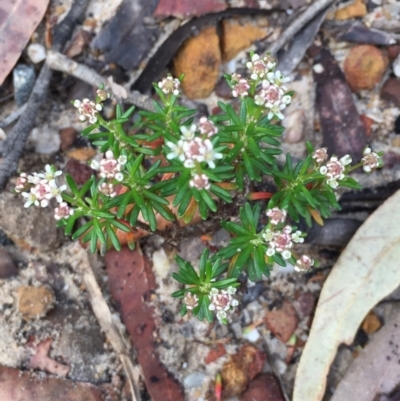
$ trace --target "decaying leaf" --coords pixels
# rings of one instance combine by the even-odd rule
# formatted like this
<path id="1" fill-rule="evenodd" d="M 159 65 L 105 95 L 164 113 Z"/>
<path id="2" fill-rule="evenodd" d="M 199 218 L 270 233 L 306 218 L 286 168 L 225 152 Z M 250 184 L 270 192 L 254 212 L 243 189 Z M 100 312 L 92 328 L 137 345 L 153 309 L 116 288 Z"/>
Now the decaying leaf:
<path id="1" fill-rule="evenodd" d="M 320 401 L 324 394 L 329 368 L 335 356 L 337 348 L 341 343 L 349 344 L 353 341 L 356 331 L 366 315 L 380 300 L 397 288 L 400 283 L 400 270 L 398 266 L 398 258 L 400 247 L 400 213 L 396 212 L 400 204 L 400 190 L 377 209 L 359 229 L 342 254 L 325 283 L 321 293 L 309 337 L 302 355 L 297 372 L 293 397 L 293 401 Z"/>
<path id="2" fill-rule="evenodd" d="M 151 304 L 151 296 L 156 287 L 155 278 L 150 265 L 139 249 L 132 251 L 125 247 L 120 252 L 113 250 L 107 252 L 105 259 L 111 292 L 120 309 L 122 319 L 125 324 L 131 339 L 137 351 L 137 357 L 145 379 L 147 389 L 153 401 L 183 401 L 184 397 L 182 388 L 161 362 L 157 353 L 155 341 L 156 337 L 156 324 L 153 316 L 154 308 Z"/>
<path id="3" fill-rule="evenodd" d="M 77 400 L 94 401 L 104 401 L 106 398 L 100 388 L 86 383 L 81 383 L 63 379 L 51 377 L 46 377 L 40 376 L 27 372 L 22 372 L 17 369 L 0 366 L 0 400 L 9 401 L 52 401 L 56 400 L 61 401 Z M 112 399 L 108 398 L 106 400 L 115 401 L 115 398 Z"/>
<path id="4" fill-rule="evenodd" d="M 334 394 L 330 401 L 351 401 L 355 400 L 370 401 L 374 401 L 376 394 L 390 394 L 396 387 L 400 381 L 400 366 L 399 362 L 400 358 L 400 315 L 397 309 L 395 314 L 385 325 L 372 339 L 361 353 L 351 365 L 336 389 Z"/>
<path id="5" fill-rule="evenodd" d="M 323 138 L 323 146 L 327 147 L 331 153 L 341 157 L 347 154 L 351 155 L 355 162 L 361 159 L 363 150 L 367 143 L 365 129 L 361 121 L 353 99 L 352 94 L 343 73 L 331 54 L 328 49 L 322 49 L 316 60 L 314 67 L 314 77 L 316 84 L 316 106 L 319 114 L 321 131 Z"/>
<path id="6" fill-rule="evenodd" d="M 49 0 L 18 0 L 14 1 L 1 1 L 0 6 L 0 86 L 14 66 L 36 28 L 42 19 L 48 6 Z"/>
<path id="7" fill-rule="evenodd" d="M 224 0 L 205 0 L 201 1 L 185 0 L 161 0 L 158 5 L 153 15 L 157 17 L 163 16 L 161 17 L 173 16 L 179 18 L 185 18 L 196 17 L 210 13 L 214 13 L 225 10 L 228 7 Z"/>

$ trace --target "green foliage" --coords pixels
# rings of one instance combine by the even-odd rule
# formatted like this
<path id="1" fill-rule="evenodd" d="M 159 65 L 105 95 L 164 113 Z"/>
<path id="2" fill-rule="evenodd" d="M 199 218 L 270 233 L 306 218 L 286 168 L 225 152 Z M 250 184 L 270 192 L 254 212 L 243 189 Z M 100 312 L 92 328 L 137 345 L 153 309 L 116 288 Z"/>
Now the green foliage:
<path id="1" fill-rule="evenodd" d="M 154 103 L 154 111 L 141 111 L 136 114 L 134 106 L 124 110 L 119 104 L 116 108 L 115 118 L 107 122 L 101 115 L 102 104 L 109 96 L 102 86 L 97 93 L 96 103 L 74 102 L 83 120 L 87 118 L 94 123 L 81 132 L 106 155 L 104 159 L 90 165 L 100 171 L 79 188 L 70 175 L 65 177 L 70 191 L 62 193 L 62 199 L 69 205 L 58 211 L 58 226 L 64 227 L 66 234 L 89 244 L 92 253 L 99 249 L 103 253 L 109 248 L 121 249 L 119 230 L 131 234 L 138 228 L 163 235 L 158 230 L 160 220 L 165 219 L 177 227 L 183 222 L 189 224 L 197 213 L 205 220 L 211 215 L 217 215 L 230 203 L 238 200 L 237 195 L 247 193 L 248 183 L 261 181 L 266 174 L 273 177 L 276 187 L 267 204 L 267 219 L 260 203 L 247 203 L 239 208 L 239 222 L 225 220 L 220 223 L 231 235 L 230 243 L 210 257 L 208 251 L 203 252 L 198 273 L 189 262 L 177 256 L 178 272 L 172 276 L 185 287 L 172 296 L 184 298 L 182 314 L 188 313 L 189 301 L 197 301 L 191 312 L 200 319 L 212 320 L 212 309 L 218 310 L 217 316 L 224 322 L 239 275 L 245 272 L 251 281 L 257 281 L 269 273 L 275 263 L 282 265 L 293 264 L 299 270 L 307 270 L 314 262 L 308 257 L 301 258 L 291 249 L 294 242 L 302 243 L 304 235 L 290 225 L 303 219 L 310 227 L 313 218 L 318 221 L 329 216 L 332 209 L 340 208 L 334 191 L 337 186 L 360 188 L 357 182 L 347 175 L 354 169 L 368 164 L 369 171 L 380 166 L 379 155 L 367 150 L 370 158 L 377 157 L 376 165 L 365 159 L 355 166 L 350 166 L 349 156 L 341 159 L 333 157 L 329 160 L 324 148 L 315 150 L 308 142 L 306 159 L 294 163 L 289 153 L 283 165 L 277 158 L 282 152 L 280 148 L 282 110 L 290 103 L 292 92 L 288 92 L 283 84 L 287 80 L 274 70 L 274 62 L 268 54 L 262 59 L 265 66 L 265 74 L 257 76 L 256 64 L 259 56 L 251 54 L 250 68 L 251 78 L 245 80 L 236 74 L 225 76 L 233 94 L 241 101 L 238 109 L 227 103 L 219 102 L 219 113 L 208 118 L 203 117 L 195 124 L 195 111 L 178 104 L 180 81 L 169 77 L 153 87 L 161 100 Z M 39 205 L 39 200 L 33 196 L 27 203 Z M 249 194 L 248 199 L 257 199 L 257 194 Z M 127 245 L 134 247 L 132 239 Z"/>

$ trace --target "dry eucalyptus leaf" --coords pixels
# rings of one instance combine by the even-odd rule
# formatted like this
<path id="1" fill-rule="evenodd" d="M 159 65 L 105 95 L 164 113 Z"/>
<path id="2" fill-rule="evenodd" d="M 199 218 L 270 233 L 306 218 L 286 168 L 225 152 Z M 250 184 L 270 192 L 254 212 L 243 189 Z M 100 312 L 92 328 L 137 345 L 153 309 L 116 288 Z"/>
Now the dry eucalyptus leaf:
<path id="1" fill-rule="evenodd" d="M 42 19 L 48 6 L 49 0 L 18 0 L 14 1 L 0 1 L 0 84 L 1 85 L 16 63 L 36 28 Z"/>
<path id="2" fill-rule="evenodd" d="M 370 401 L 374 401 L 377 394 L 390 394 L 396 387 L 400 381 L 400 329 L 400 317 L 399 310 L 396 309 L 395 314 L 385 325 L 372 339 L 361 353 L 351 365 L 336 389 L 334 394 L 330 401 L 351 401 L 355 400 Z"/>
<path id="3" fill-rule="evenodd" d="M 400 283 L 400 270 L 398 264 L 398 258 L 400 254 L 400 214 L 398 210 L 400 206 L 400 190 L 391 197 L 376 211 L 372 214 L 356 233 L 342 254 L 325 283 L 318 304 L 308 340 L 300 361 L 296 376 L 293 401 L 320 401 L 324 395 L 328 371 L 336 353 L 337 347 L 342 343 L 351 344 L 359 326 L 368 312 L 382 299 L 398 287 Z"/>

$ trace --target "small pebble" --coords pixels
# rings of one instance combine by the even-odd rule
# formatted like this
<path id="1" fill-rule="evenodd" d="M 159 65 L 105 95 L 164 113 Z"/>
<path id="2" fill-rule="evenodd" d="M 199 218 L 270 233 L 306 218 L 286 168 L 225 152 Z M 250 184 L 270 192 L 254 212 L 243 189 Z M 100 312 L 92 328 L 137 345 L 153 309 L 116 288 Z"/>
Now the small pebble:
<path id="1" fill-rule="evenodd" d="M 52 308 L 55 300 L 54 295 L 51 289 L 47 287 L 22 286 L 19 287 L 17 292 L 18 296 L 18 310 L 22 315 L 25 320 L 28 320 L 38 318 L 45 316 L 48 311 Z"/>
<path id="2" fill-rule="evenodd" d="M 22 64 L 20 64 L 15 67 L 13 71 L 13 75 L 14 95 L 17 106 L 20 107 L 25 104 L 28 100 L 35 83 L 35 74 L 34 67 Z"/>
<path id="3" fill-rule="evenodd" d="M 40 44 L 36 43 L 33 43 L 29 45 L 27 49 L 27 53 L 31 61 L 35 64 L 39 63 L 46 59 L 46 51 L 44 46 Z"/>
<path id="4" fill-rule="evenodd" d="M 373 89 L 381 80 L 388 66 L 388 60 L 385 54 L 377 47 L 370 45 L 359 45 L 351 48 L 344 62 L 344 72 L 347 81 L 351 89 L 355 92 L 366 89 Z"/>
<path id="5" fill-rule="evenodd" d="M 201 385 L 206 375 L 202 372 L 195 372 L 191 374 L 190 374 L 184 378 L 183 383 L 185 388 L 188 389 L 198 387 Z"/>
<path id="6" fill-rule="evenodd" d="M 260 337 L 260 335 L 257 329 L 255 328 L 254 327 L 251 331 L 245 334 L 243 334 L 243 337 L 247 339 L 248 341 L 253 342 L 257 342 Z"/>
<path id="7" fill-rule="evenodd" d="M 42 154 L 49 154 L 56 153 L 59 149 L 61 144 L 61 140 L 59 135 L 57 131 L 49 126 L 50 125 L 45 124 L 39 128 L 33 128 L 31 135 L 31 139 L 35 146 L 35 152 Z"/>

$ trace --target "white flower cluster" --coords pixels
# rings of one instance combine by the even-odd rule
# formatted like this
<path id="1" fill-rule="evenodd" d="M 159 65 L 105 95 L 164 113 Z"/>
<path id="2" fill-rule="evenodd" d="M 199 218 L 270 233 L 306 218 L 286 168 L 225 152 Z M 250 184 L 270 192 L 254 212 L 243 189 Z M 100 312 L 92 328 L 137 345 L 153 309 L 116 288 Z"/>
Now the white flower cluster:
<path id="1" fill-rule="evenodd" d="M 72 104 L 77 108 L 80 115 L 79 119 L 83 122 L 87 120 L 92 124 L 96 123 L 98 119 L 98 112 L 103 109 L 101 102 L 103 102 L 111 96 L 109 92 L 104 89 L 98 89 L 96 93 L 97 97 L 96 102 L 94 102 L 86 98 L 81 101 L 76 99 Z"/>
<path id="2" fill-rule="evenodd" d="M 255 86 L 261 81 L 261 88 L 258 93 L 254 96 L 255 103 L 260 106 L 264 106 L 268 111 L 268 119 L 271 119 L 275 116 L 280 119 L 284 118 L 282 111 L 291 103 L 291 96 L 285 95 L 287 88 L 283 85 L 291 79 L 283 76 L 280 71 L 272 71 L 276 66 L 276 61 L 272 56 L 267 55 L 262 58 L 257 54 L 253 54 L 250 60 L 246 65 L 250 73 L 250 82 L 239 74 L 232 74 L 231 78 L 232 88 L 232 95 L 235 97 L 245 97 L 249 95 L 249 90 L 251 86 L 251 81 L 255 81 Z"/>
<path id="3" fill-rule="evenodd" d="M 96 160 L 92 160 L 90 167 L 95 170 L 99 170 L 100 177 L 110 179 L 114 178 L 118 181 L 122 181 L 124 177 L 121 171 L 122 166 L 126 164 L 127 160 L 127 156 L 121 156 L 116 160 L 113 153 L 110 149 L 105 154 L 105 159 L 101 159 L 100 163 Z"/>
<path id="4" fill-rule="evenodd" d="M 299 231 L 292 233 L 292 227 L 287 225 L 281 229 L 277 229 L 276 227 L 270 228 L 265 229 L 262 235 L 263 239 L 268 243 L 268 248 L 266 252 L 266 256 L 272 256 L 276 254 L 276 253 L 280 253 L 285 260 L 290 259 L 292 255 L 290 250 L 293 246 L 293 242 L 300 243 L 304 242 L 303 233 Z"/>
<path id="5" fill-rule="evenodd" d="M 77 108 L 80 115 L 79 119 L 83 122 L 87 120 L 88 118 L 89 122 L 89 123 L 93 124 L 97 122 L 97 116 L 98 112 L 102 110 L 102 105 L 98 103 L 98 104 L 86 98 L 82 100 L 84 101 L 76 100 L 74 101 L 73 105 Z"/>
<path id="6" fill-rule="evenodd" d="M 344 179 L 346 175 L 346 166 L 350 165 L 352 161 L 351 156 L 347 155 L 339 159 L 336 156 L 332 156 L 328 162 L 324 165 L 319 168 L 320 173 L 327 177 L 327 184 L 333 188 L 337 188 L 339 184 L 338 181 Z M 316 153 L 317 151 L 319 154 L 321 149 L 317 149 Z"/>
<path id="7" fill-rule="evenodd" d="M 45 165 L 45 171 L 38 173 L 33 173 L 32 175 L 28 175 L 25 173 L 21 173 L 16 182 L 15 191 L 21 194 L 26 200 L 24 206 L 26 208 L 33 206 L 48 207 L 50 200 L 54 198 L 59 203 L 59 207 L 55 209 L 55 218 L 58 219 L 72 215 L 75 211 L 65 203 L 62 198 L 62 192 L 66 190 L 68 186 L 64 185 L 58 186 L 56 180 L 62 173 L 61 171 L 57 171 L 53 166 Z M 29 189 L 29 192 L 23 191 Z"/>
<path id="8" fill-rule="evenodd" d="M 90 167 L 95 170 L 99 170 L 99 177 L 109 179 L 114 179 L 120 182 L 124 180 L 124 176 L 122 172 L 122 168 L 127 162 L 127 157 L 123 155 L 119 156 L 116 160 L 113 153 L 110 149 L 105 154 L 105 158 L 99 162 L 96 160 L 92 160 Z M 105 195 L 111 197 L 117 196 L 113 183 L 103 183 L 98 186 L 99 191 Z"/>
<path id="9" fill-rule="evenodd" d="M 308 272 L 314 264 L 314 260 L 308 256 L 306 255 L 302 255 L 296 262 L 295 267 L 294 265 L 294 270 L 298 272 Z"/>
<path id="10" fill-rule="evenodd" d="M 276 67 L 276 60 L 272 56 L 268 55 L 264 56 L 262 60 L 258 54 L 253 54 L 250 61 L 246 63 L 246 65 L 250 72 L 250 78 L 255 81 L 261 79 L 269 73 L 273 69 Z"/>
<path id="11" fill-rule="evenodd" d="M 362 157 L 361 162 L 363 165 L 363 170 L 368 173 L 369 173 L 377 169 L 377 168 L 381 168 L 383 165 L 381 158 L 377 153 L 373 152 L 372 151 L 370 147 L 366 147 L 364 150 L 363 155 L 363 159 Z"/>
<path id="12" fill-rule="evenodd" d="M 240 303 L 235 299 L 233 297 L 237 289 L 231 286 L 224 290 L 219 290 L 215 288 L 212 288 L 209 294 L 210 303 L 209 310 L 213 311 L 217 311 L 216 315 L 219 320 L 226 319 L 227 315 L 227 311 L 231 310 Z"/>
<path id="13" fill-rule="evenodd" d="M 285 260 L 289 259 L 292 255 L 290 250 L 293 246 L 293 242 L 298 243 L 304 243 L 303 233 L 299 231 L 292 233 L 292 227 L 288 225 L 284 226 L 282 229 L 278 229 L 277 225 L 284 224 L 288 213 L 284 210 L 275 207 L 271 209 L 268 209 L 266 213 L 269 218 L 270 224 L 263 232 L 262 235 L 264 241 L 268 243 L 267 256 L 273 256 L 276 252 L 280 253 Z"/>
<path id="14" fill-rule="evenodd" d="M 170 148 L 170 152 L 166 156 L 167 160 L 177 159 L 182 162 L 185 167 L 190 168 L 195 167 L 196 162 L 199 163 L 206 162 L 211 169 L 216 168 L 215 160 L 220 159 L 224 156 L 220 153 L 215 151 L 212 142 L 208 138 L 218 132 L 217 129 L 211 121 L 202 119 L 199 126 L 199 132 L 203 134 L 204 138 L 196 136 L 197 127 L 194 123 L 188 128 L 184 126 L 180 127 L 181 135 L 181 139 L 176 143 L 167 140 L 166 145 Z M 208 189 L 210 184 L 208 178 L 205 174 L 199 174 L 195 173 L 190 183 L 190 185 L 199 189 Z"/>
<path id="15" fill-rule="evenodd" d="M 289 78 L 283 78 L 280 72 L 276 71 L 267 74 L 267 79 L 262 81 L 262 88 L 255 97 L 255 103 L 259 105 L 264 105 L 269 111 L 268 115 L 268 119 L 272 119 L 274 115 L 275 116 L 282 120 L 284 117 L 281 111 L 283 111 L 291 102 L 291 97 L 284 94 L 287 90 L 284 86 L 278 85 L 276 82 L 286 81 Z"/>
<path id="16" fill-rule="evenodd" d="M 176 96 L 180 95 L 179 94 L 180 82 L 177 78 L 173 78 L 172 76 L 168 76 L 158 83 L 158 87 L 161 89 L 164 94 L 172 94 Z"/>

